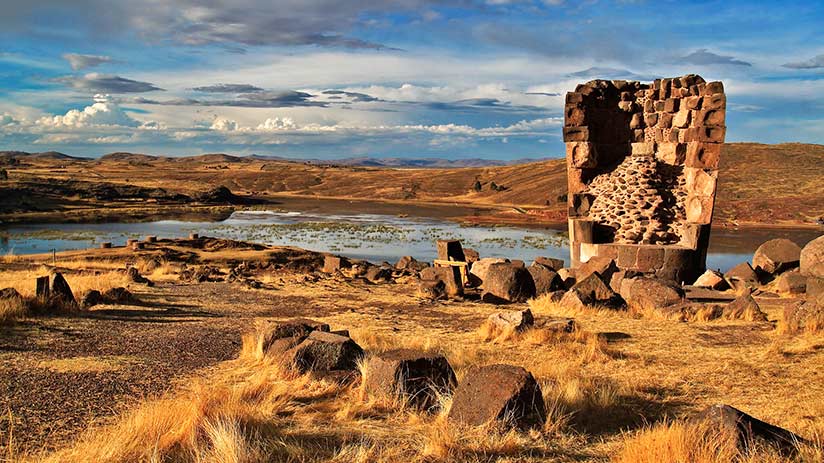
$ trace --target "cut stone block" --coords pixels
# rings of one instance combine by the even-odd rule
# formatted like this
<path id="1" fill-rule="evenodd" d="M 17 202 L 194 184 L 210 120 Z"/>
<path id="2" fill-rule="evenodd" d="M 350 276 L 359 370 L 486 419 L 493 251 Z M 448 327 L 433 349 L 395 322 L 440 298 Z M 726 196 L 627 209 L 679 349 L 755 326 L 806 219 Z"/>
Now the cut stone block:
<path id="1" fill-rule="evenodd" d="M 565 142 L 582 141 L 589 141 L 590 139 L 589 130 L 587 126 L 583 126 L 579 127 L 566 127 L 563 129 L 564 139 Z"/>
<path id="2" fill-rule="evenodd" d="M 571 165 L 577 168 L 592 168 L 597 166 L 598 160 L 596 149 L 594 144 L 589 142 L 576 142 L 566 144 L 567 156 Z"/>
<path id="3" fill-rule="evenodd" d="M 439 260 L 443 260 L 465 262 L 466 260 L 461 244 L 460 240 L 437 240 L 436 244 Z"/>
<path id="4" fill-rule="evenodd" d="M 655 154 L 655 150 L 656 146 L 654 142 L 644 143 L 631 143 L 631 151 L 632 155 L 637 156 L 652 156 Z"/>
<path id="5" fill-rule="evenodd" d="M 558 290 L 563 289 L 563 282 L 555 270 L 540 264 L 534 263 L 527 269 L 532 277 L 535 286 L 536 296 L 540 296 L 544 294 Z"/>
<path id="6" fill-rule="evenodd" d="M 327 273 L 334 273 L 341 270 L 345 268 L 351 268 L 351 263 L 347 258 L 339 256 L 329 255 L 324 255 L 324 262 L 322 272 Z"/>

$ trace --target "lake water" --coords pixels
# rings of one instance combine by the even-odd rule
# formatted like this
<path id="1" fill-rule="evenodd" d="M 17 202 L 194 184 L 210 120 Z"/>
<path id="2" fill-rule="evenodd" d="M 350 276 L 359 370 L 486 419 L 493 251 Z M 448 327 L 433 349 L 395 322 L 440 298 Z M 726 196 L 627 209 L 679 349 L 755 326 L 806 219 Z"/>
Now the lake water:
<path id="1" fill-rule="evenodd" d="M 411 255 L 420 260 L 430 261 L 436 257 L 435 239 L 460 239 L 464 246 L 477 250 L 484 257 L 506 257 L 530 262 L 537 256 L 564 258 L 569 264 L 569 253 L 566 233 L 549 228 L 506 226 L 466 226 L 444 219 L 409 217 L 365 213 L 335 214 L 301 212 L 237 211 L 227 220 L 211 222 L 189 222 L 169 220 L 135 223 L 67 224 L 25 224 L 0 229 L 0 254 L 32 254 L 94 247 L 106 241 L 122 246 L 127 239 L 155 235 L 161 238 L 180 238 L 194 232 L 201 235 L 242 240 L 274 245 L 285 245 L 367 259 L 374 262 L 386 261 L 394 262 L 403 255 Z M 821 234 L 821 230 L 784 229 L 752 230 L 713 230 L 707 265 L 723 271 L 742 261 L 749 260 L 759 244 L 771 238 L 787 237 L 801 245 Z"/>

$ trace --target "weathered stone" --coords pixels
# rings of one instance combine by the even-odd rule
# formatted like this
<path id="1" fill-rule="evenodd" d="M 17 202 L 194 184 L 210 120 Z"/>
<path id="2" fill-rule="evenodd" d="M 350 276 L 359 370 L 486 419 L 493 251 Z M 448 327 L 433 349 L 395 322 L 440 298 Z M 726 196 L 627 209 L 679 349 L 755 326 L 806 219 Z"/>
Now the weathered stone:
<path id="1" fill-rule="evenodd" d="M 564 260 L 562 259 L 552 258 L 539 256 L 534 259 L 533 265 L 537 264 L 542 265 L 551 269 L 557 271 L 564 267 Z"/>
<path id="2" fill-rule="evenodd" d="M 725 279 L 737 290 L 740 290 L 744 288 L 756 288 L 759 284 L 759 279 L 756 273 L 749 263 L 745 262 L 739 264 L 732 268 L 724 274 Z"/>
<path id="3" fill-rule="evenodd" d="M 457 381 L 453 370 L 445 357 L 413 350 L 400 349 L 386 352 L 374 357 L 369 358 L 366 364 L 366 373 L 364 379 L 364 389 L 368 394 L 380 397 L 399 398 L 406 401 L 415 407 L 426 410 L 436 410 L 440 404 L 439 398 L 444 395 L 450 395 L 457 385 Z"/>
<path id="4" fill-rule="evenodd" d="M 102 298 L 100 291 L 96 290 L 89 290 L 84 292 L 80 298 L 80 308 L 87 309 L 100 303 Z"/>
<path id="5" fill-rule="evenodd" d="M 577 329 L 577 325 L 573 318 L 557 318 L 555 319 L 543 319 L 539 322 L 535 322 L 535 327 L 547 331 L 559 333 L 572 333 Z"/>
<path id="6" fill-rule="evenodd" d="M 366 271 L 364 275 L 367 280 L 374 282 L 383 282 L 391 280 L 392 276 L 392 272 L 390 268 L 372 265 Z"/>
<path id="7" fill-rule="evenodd" d="M 9 287 L 8 288 L 4 288 L 0 290 L 0 300 L 17 299 L 22 299 L 22 297 L 18 291 L 15 288 Z"/>
<path id="8" fill-rule="evenodd" d="M 470 271 L 470 274 L 477 278 L 479 285 L 482 285 L 486 278 L 490 267 L 494 264 L 502 263 L 506 263 L 509 261 L 507 259 L 499 258 L 482 258 L 475 262 L 474 262 Z"/>
<path id="9" fill-rule="evenodd" d="M 414 257 L 410 256 L 402 256 L 395 265 L 395 268 L 402 270 L 416 271 L 420 271 L 429 266 L 429 264 L 422 262 L 417 261 Z"/>
<path id="10" fill-rule="evenodd" d="M 145 284 L 150 287 L 154 285 L 151 281 L 140 274 L 137 268 L 133 267 L 128 267 L 126 270 L 126 275 L 129 281 L 140 284 Z"/>
<path id="11" fill-rule="evenodd" d="M 330 330 L 329 325 L 309 319 L 298 318 L 286 321 L 274 322 L 276 321 L 259 321 L 255 329 L 256 336 L 259 337 L 262 352 L 266 354 L 280 354 L 302 342 L 312 332 L 317 330 L 327 332 Z M 278 341 L 283 339 L 288 339 L 291 341 Z"/>
<path id="12" fill-rule="evenodd" d="M 575 269 L 561 268 L 557 272 L 563 283 L 563 287 L 566 289 L 570 289 L 576 282 L 576 273 Z"/>
<path id="13" fill-rule="evenodd" d="M 727 306 L 724 310 L 724 314 L 725 318 L 737 320 L 758 321 L 766 321 L 767 317 L 758 304 L 750 294 L 742 294 Z"/>
<path id="14" fill-rule="evenodd" d="M 811 276 L 819 278 L 824 278 L 824 234 L 806 244 L 800 254 L 800 271 L 802 275 Z"/>
<path id="15" fill-rule="evenodd" d="M 701 302 L 687 301 L 657 309 L 657 312 L 669 319 L 684 322 L 699 320 L 700 321 L 707 321 L 717 319 L 723 315 L 725 307 L 721 304 L 713 302 Z"/>
<path id="16" fill-rule="evenodd" d="M 547 293 L 558 290 L 563 289 L 563 282 L 557 273 L 557 272 L 541 264 L 533 263 L 528 269 L 535 285 L 536 296 L 540 296 Z"/>
<path id="17" fill-rule="evenodd" d="M 536 291 L 535 284 L 529 271 L 522 267 L 516 267 L 509 263 L 497 263 L 490 266 L 486 274 L 486 278 L 483 282 L 483 290 L 482 299 L 487 302 L 499 303 L 504 302 L 525 302 L 529 299 L 535 297 Z"/>
<path id="18" fill-rule="evenodd" d="M 308 337 L 285 354 L 291 366 L 302 372 L 313 371 L 355 371 L 358 364 L 364 353 L 360 346 L 350 338 L 315 330 L 310 333 Z"/>
<path id="19" fill-rule="evenodd" d="M 807 277 L 797 272 L 785 272 L 776 279 L 775 289 L 780 293 L 790 295 L 802 294 L 806 292 Z"/>
<path id="20" fill-rule="evenodd" d="M 417 296 L 422 298 L 434 300 L 444 298 L 446 297 L 446 287 L 444 282 L 439 279 L 434 280 L 419 280 L 417 291 Z"/>
<path id="21" fill-rule="evenodd" d="M 61 273 L 57 272 L 53 272 L 49 274 L 48 299 L 51 301 L 55 301 L 67 305 L 75 305 L 76 301 L 69 285 Z"/>
<path id="22" fill-rule="evenodd" d="M 131 304 L 139 302 L 137 298 L 129 291 L 125 288 L 121 287 L 107 289 L 100 297 L 101 302 L 104 302 L 110 304 Z"/>
<path id="23" fill-rule="evenodd" d="M 819 278 L 808 275 L 806 283 L 806 300 L 811 304 L 815 304 L 824 308 L 824 278 Z"/>
<path id="24" fill-rule="evenodd" d="M 613 259 L 605 256 L 596 256 L 591 258 L 580 266 L 576 271 L 576 276 L 579 281 L 586 279 L 591 274 L 597 272 L 600 277 L 608 282 L 614 272 L 619 271 Z"/>
<path id="25" fill-rule="evenodd" d="M 464 248 L 464 255 L 467 263 L 472 264 L 480 259 L 480 255 L 479 255 L 478 251 L 475 250 L 470 248 Z"/>
<path id="26" fill-rule="evenodd" d="M 479 426 L 495 420 L 516 428 L 523 429 L 542 426 L 546 420 L 546 409 L 540 387 L 532 375 L 522 367 L 498 364 L 470 368 L 456 390 L 448 417 L 450 422 L 473 426 Z"/>
<path id="27" fill-rule="evenodd" d="M 684 298 L 684 294 L 680 287 L 671 281 L 652 278 L 641 277 L 639 278 L 624 279 L 621 285 L 621 289 L 620 294 L 628 304 L 639 308 L 652 310 L 676 304 L 682 302 Z"/>
<path id="28" fill-rule="evenodd" d="M 762 244 L 755 252 L 753 258 L 753 267 L 758 270 L 770 275 L 774 275 L 799 266 L 801 251 L 800 247 L 790 240 L 781 238 L 770 240 Z"/>
<path id="29" fill-rule="evenodd" d="M 759 441 L 778 448 L 782 453 L 791 454 L 796 453 L 798 444 L 806 442 L 806 440 L 790 431 L 762 421 L 735 408 L 728 405 L 718 404 L 707 408 L 695 416 L 692 420 L 702 423 L 721 434 L 733 435 L 740 449 L 747 451 L 752 444 Z"/>
<path id="30" fill-rule="evenodd" d="M 729 284 L 725 279 L 723 274 L 717 271 L 708 269 L 695 281 L 694 286 L 708 288 L 722 291 L 730 288 Z"/>
<path id="31" fill-rule="evenodd" d="M 813 332 L 821 329 L 824 324 L 824 304 L 818 304 L 808 301 L 804 301 L 785 307 L 783 317 L 785 328 L 788 332 L 793 333 L 808 331 Z"/>
<path id="32" fill-rule="evenodd" d="M 340 256 L 328 255 L 324 255 L 324 262 L 322 272 L 331 274 L 342 270 L 343 269 L 351 267 L 351 263 L 347 258 Z"/>
<path id="33" fill-rule="evenodd" d="M 443 260 L 465 262 L 466 260 L 461 244 L 460 240 L 437 240 L 436 245 L 437 247 L 438 259 Z"/>
<path id="34" fill-rule="evenodd" d="M 597 166 L 598 162 L 597 152 L 593 143 L 587 142 L 576 142 L 566 144 L 567 156 L 569 161 L 574 167 L 581 168 L 593 168 Z"/>
<path id="35" fill-rule="evenodd" d="M 495 313 L 489 316 L 487 320 L 491 325 L 502 332 L 521 332 L 533 326 L 534 324 L 534 318 L 530 309 L 526 309 L 520 311 L 516 310 L 504 311 Z"/>
<path id="36" fill-rule="evenodd" d="M 607 286 L 597 272 L 593 272 L 584 278 L 578 281 L 575 285 L 571 287 L 560 301 L 560 305 L 575 308 L 582 308 L 593 305 L 602 305 L 612 307 L 616 307 L 621 305 L 621 300 L 619 296 Z"/>

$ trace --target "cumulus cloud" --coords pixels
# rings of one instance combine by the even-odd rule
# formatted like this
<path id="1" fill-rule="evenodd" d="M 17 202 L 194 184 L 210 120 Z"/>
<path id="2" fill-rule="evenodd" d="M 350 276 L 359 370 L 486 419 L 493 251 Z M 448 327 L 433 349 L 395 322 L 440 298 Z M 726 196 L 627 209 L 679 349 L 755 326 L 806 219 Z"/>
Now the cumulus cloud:
<path id="1" fill-rule="evenodd" d="M 196 87 L 191 90 L 206 93 L 251 93 L 263 91 L 265 89 L 249 84 L 226 84 L 223 83 L 207 86 Z"/>
<path id="2" fill-rule="evenodd" d="M 15 118 L 12 115 L 5 113 L 1 114 L 0 115 L 0 126 L 6 126 L 14 124 L 17 122 Z"/>
<path id="3" fill-rule="evenodd" d="M 78 90 L 91 92 L 104 93 L 139 93 L 164 90 L 150 83 L 133 80 L 114 75 L 110 75 L 97 73 L 91 73 L 81 76 L 66 76 L 55 79 L 55 80 Z"/>
<path id="4" fill-rule="evenodd" d="M 100 65 L 112 61 L 109 56 L 68 53 L 62 55 L 62 58 L 68 61 L 73 70 L 80 70 Z"/>
<path id="5" fill-rule="evenodd" d="M 748 62 L 736 59 L 734 57 L 721 55 L 711 52 L 706 49 L 699 49 L 679 59 L 689 64 L 702 65 L 724 65 L 747 66 L 752 66 L 752 64 Z"/>
<path id="6" fill-rule="evenodd" d="M 37 122 L 41 126 L 60 127 L 116 126 L 135 127 L 142 125 L 123 111 L 112 99 L 109 95 L 95 95 L 93 104 L 81 110 L 70 110 L 64 115 L 48 116 L 40 118 Z"/>
<path id="7" fill-rule="evenodd" d="M 797 62 L 792 62 L 781 65 L 786 68 L 797 69 L 813 69 L 824 68 L 824 54 L 820 54 L 808 60 Z"/>
<path id="8" fill-rule="evenodd" d="M 266 131 L 293 130 L 297 129 L 297 126 L 292 118 L 286 117 L 280 118 L 279 116 L 274 118 L 268 118 L 256 128 L 259 130 Z"/>
<path id="9" fill-rule="evenodd" d="M 223 131 L 234 131 L 238 129 L 238 124 L 236 121 L 221 117 L 217 117 L 213 122 L 210 127 L 212 130 Z"/>

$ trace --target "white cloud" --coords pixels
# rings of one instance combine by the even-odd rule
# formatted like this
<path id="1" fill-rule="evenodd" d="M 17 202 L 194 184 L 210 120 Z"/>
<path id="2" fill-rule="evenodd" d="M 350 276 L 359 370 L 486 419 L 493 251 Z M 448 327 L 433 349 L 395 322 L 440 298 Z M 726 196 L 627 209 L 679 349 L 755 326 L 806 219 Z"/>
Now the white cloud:
<path id="1" fill-rule="evenodd" d="M 6 113 L 2 113 L 4 114 L 0 114 L 0 126 L 12 125 L 13 124 L 17 123 L 16 119 L 11 115 Z"/>
<path id="2" fill-rule="evenodd" d="M 280 118 L 279 116 L 274 118 L 268 118 L 256 128 L 258 129 L 256 130 L 267 131 L 294 130 L 298 127 L 297 126 L 292 118 L 286 117 Z"/>
<path id="3" fill-rule="evenodd" d="M 77 127 L 100 126 L 115 126 L 136 127 L 140 125 L 138 121 L 132 118 L 127 114 L 113 101 L 109 95 L 95 95 L 94 99 L 95 103 L 81 110 L 70 110 L 65 115 L 47 116 L 40 118 L 37 123 L 44 126 L 57 127 Z"/>
<path id="4" fill-rule="evenodd" d="M 61 56 L 67 61 L 68 61 L 73 70 L 79 70 L 100 65 L 111 61 L 110 56 L 80 54 L 72 53 L 66 53 Z"/>
<path id="5" fill-rule="evenodd" d="M 233 131 L 238 130 L 238 124 L 236 121 L 221 117 L 217 117 L 213 122 L 210 127 L 212 130 L 223 131 Z"/>

